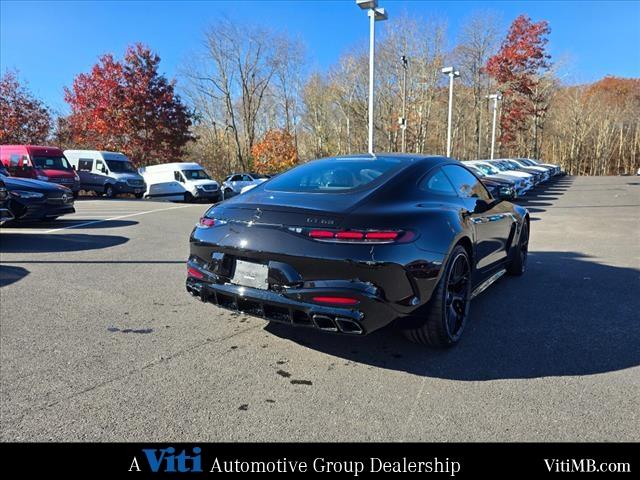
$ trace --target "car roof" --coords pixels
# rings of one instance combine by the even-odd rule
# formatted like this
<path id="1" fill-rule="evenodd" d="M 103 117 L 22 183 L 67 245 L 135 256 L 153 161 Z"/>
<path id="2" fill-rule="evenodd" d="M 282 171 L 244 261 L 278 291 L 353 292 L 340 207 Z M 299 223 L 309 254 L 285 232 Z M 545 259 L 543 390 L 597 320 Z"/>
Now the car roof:
<path id="1" fill-rule="evenodd" d="M 354 154 L 329 157 L 319 160 L 327 160 L 331 159 L 340 160 L 377 160 L 392 159 L 401 160 L 406 163 L 406 166 L 421 163 L 429 168 L 441 164 L 449 162 L 457 162 L 457 160 L 443 156 L 411 153 L 375 153 L 373 154 L 365 153 Z"/>
<path id="2" fill-rule="evenodd" d="M 158 170 L 167 169 L 165 170 L 176 169 L 180 170 L 187 169 L 204 169 L 201 165 L 195 162 L 173 162 L 169 163 L 164 163 L 153 165 L 148 165 L 143 168 L 154 170 Z"/>
<path id="3" fill-rule="evenodd" d="M 17 149 L 26 149 L 30 153 L 58 153 L 62 154 L 63 152 L 59 147 L 42 145 L 2 145 L 0 148 Z"/>

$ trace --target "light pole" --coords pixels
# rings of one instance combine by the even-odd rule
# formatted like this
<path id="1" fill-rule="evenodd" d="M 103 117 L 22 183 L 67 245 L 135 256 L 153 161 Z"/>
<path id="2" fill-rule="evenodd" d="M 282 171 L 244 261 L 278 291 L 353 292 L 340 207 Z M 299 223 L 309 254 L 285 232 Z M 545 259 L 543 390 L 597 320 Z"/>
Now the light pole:
<path id="1" fill-rule="evenodd" d="M 491 153 L 490 158 L 494 160 L 495 144 L 496 121 L 497 115 L 497 107 L 498 101 L 502 99 L 500 92 L 494 94 L 488 95 L 487 98 L 494 101 L 493 104 L 493 117 L 492 132 L 491 149 Z"/>
<path id="2" fill-rule="evenodd" d="M 447 157 L 451 156 L 451 144 L 452 122 L 452 115 L 453 93 L 453 79 L 460 76 L 460 73 L 453 67 L 446 67 L 441 69 L 442 73 L 449 76 L 449 94 L 448 117 L 447 142 Z"/>
<path id="3" fill-rule="evenodd" d="M 368 110 L 369 123 L 368 140 L 368 152 L 373 155 L 374 145 L 374 67 L 375 45 L 375 22 L 387 20 L 388 16 L 384 8 L 377 8 L 377 0 L 356 0 L 357 5 L 362 9 L 367 11 L 370 22 L 369 74 L 369 87 Z"/>
<path id="4" fill-rule="evenodd" d="M 403 69 L 403 74 L 402 97 L 403 95 L 402 104 L 402 111 L 400 119 L 401 137 L 401 151 L 404 153 L 406 150 L 406 137 L 405 137 L 407 125 L 407 120 L 405 115 L 406 105 L 406 86 L 408 63 L 408 59 L 405 55 L 401 55 L 401 62 Z"/>

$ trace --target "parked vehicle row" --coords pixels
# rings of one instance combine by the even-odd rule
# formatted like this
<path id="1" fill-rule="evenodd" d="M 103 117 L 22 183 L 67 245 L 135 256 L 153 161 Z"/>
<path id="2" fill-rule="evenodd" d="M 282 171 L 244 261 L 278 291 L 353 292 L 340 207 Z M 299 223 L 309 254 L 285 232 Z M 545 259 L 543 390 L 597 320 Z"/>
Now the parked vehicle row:
<path id="1" fill-rule="evenodd" d="M 530 159 L 519 158 L 514 159 L 475 160 L 463 162 L 489 189 L 494 188 L 497 192 L 499 197 L 505 199 L 514 199 L 524 195 L 538 184 L 543 183 L 555 176 L 563 174 L 558 165 L 542 164 Z"/>

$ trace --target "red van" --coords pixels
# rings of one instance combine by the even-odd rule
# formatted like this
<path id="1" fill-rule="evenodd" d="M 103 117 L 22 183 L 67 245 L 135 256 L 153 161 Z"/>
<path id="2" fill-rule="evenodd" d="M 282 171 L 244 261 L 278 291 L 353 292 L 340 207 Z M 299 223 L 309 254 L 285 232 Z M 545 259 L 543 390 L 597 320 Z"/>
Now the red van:
<path id="1" fill-rule="evenodd" d="M 78 175 L 67 160 L 62 150 L 57 147 L 24 145 L 0 145 L 0 160 L 11 176 L 16 177 L 28 178 L 60 184 L 70 188 L 76 197 L 80 188 L 80 181 Z"/>

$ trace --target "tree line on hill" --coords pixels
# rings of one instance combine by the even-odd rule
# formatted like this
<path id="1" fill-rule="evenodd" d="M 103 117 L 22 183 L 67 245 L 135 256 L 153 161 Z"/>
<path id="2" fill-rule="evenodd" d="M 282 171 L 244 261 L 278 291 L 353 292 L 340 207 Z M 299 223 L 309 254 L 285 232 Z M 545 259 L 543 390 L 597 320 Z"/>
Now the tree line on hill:
<path id="1" fill-rule="evenodd" d="M 89 72 L 78 74 L 64 93 L 70 114 L 56 116 L 22 84 L 16 72 L 7 71 L 0 80 L 0 143 L 53 143 L 59 146 L 123 151 L 138 165 L 187 160 L 200 162 L 218 179 L 234 171 L 254 170 L 263 173 L 276 173 L 313 158 L 367 151 L 368 51 L 362 46 L 342 55 L 327 71 L 309 71 L 303 43 L 291 37 L 262 27 L 248 27 L 224 19 L 204 32 L 203 47 L 179 72 L 182 96 L 177 93 L 176 83 L 158 72 L 160 57 L 143 44 L 130 45 L 122 59 L 104 54 Z M 447 134 L 448 84 L 440 68 L 454 64 L 462 76 L 454 81 L 452 156 L 459 159 L 488 158 L 491 146 L 492 104 L 487 96 L 501 91 L 497 121 L 496 157 L 530 157 L 561 165 L 568 173 L 578 175 L 611 175 L 635 173 L 640 165 L 640 79 L 608 77 L 591 84 L 564 85 L 558 64 L 553 64 L 547 50 L 550 28 L 546 21 L 535 22 L 523 15 L 514 20 L 505 36 L 501 36 L 497 20 L 488 13 L 473 16 L 461 30 L 452 49 L 447 47 L 445 22 L 403 16 L 389 23 L 376 48 L 375 151 L 394 152 L 402 150 L 401 108 L 406 97 L 406 152 L 444 154 Z"/>

